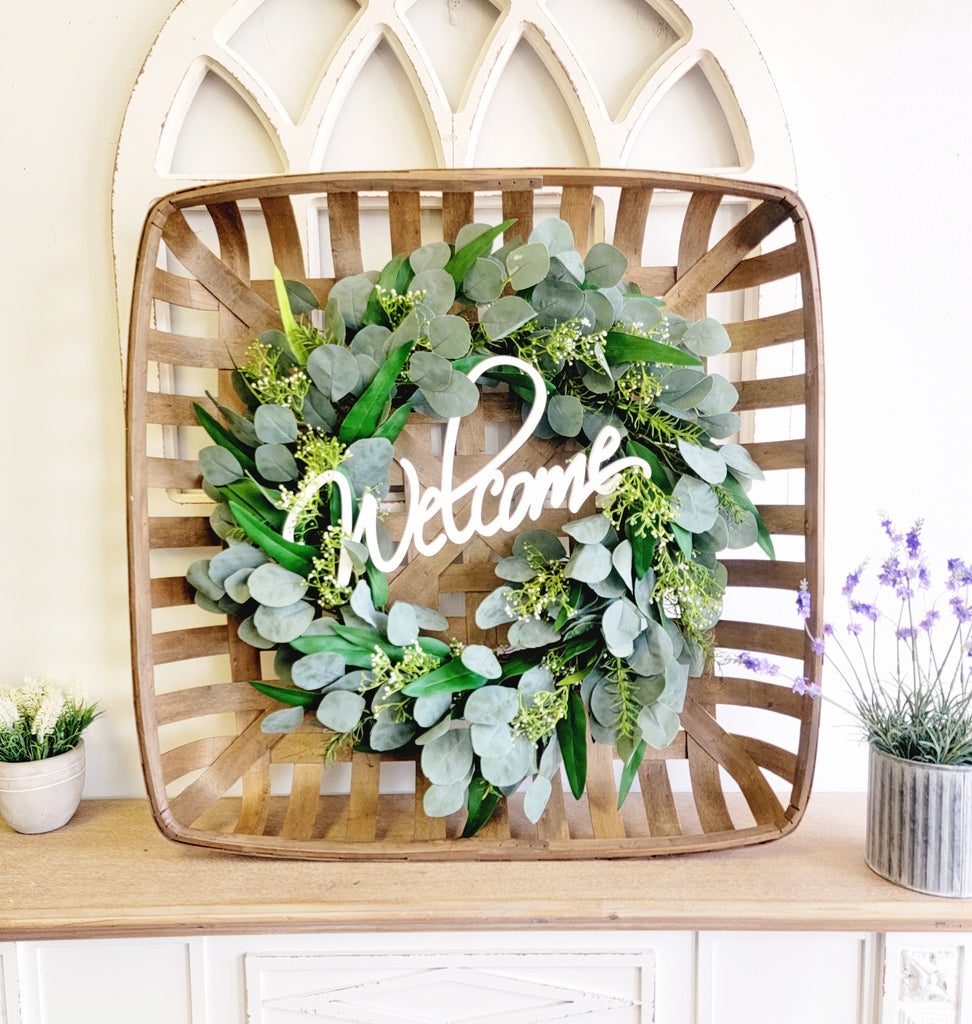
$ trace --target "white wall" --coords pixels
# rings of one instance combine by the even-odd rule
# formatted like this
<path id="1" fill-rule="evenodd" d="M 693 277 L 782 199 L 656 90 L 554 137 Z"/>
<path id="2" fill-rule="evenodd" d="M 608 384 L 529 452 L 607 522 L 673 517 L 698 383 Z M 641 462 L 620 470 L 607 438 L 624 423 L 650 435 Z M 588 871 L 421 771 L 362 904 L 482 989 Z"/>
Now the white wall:
<path id="1" fill-rule="evenodd" d="M 972 18 L 960 0 L 819 0 L 813 5 L 773 0 L 736 0 L 735 5 L 766 59 L 789 120 L 801 193 L 813 217 L 820 257 L 827 358 L 827 548 L 831 579 L 828 613 L 839 616 L 839 578 L 869 549 L 879 556 L 875 511 L 884 508 L 903 521 L 924 514 L 936 557 L 972 553 L 971 482 L 966 466 L 968 344 L 961 320 L 972 262 L 972 224 L 963 188 L 969 169 Z M 172 6 L 172 0 L 50 2 L 7 6 L 0 41 L 3 72 L 2 259 L 3 358 L 0 385 L 5 489 L 0 511 L 4 552 L 0 593 L 3 682 L 15 682 L 22 673 L 80 676 L 109 712 L 90 732 L 88 796 L 134 795 L 142 792 L 131 706 L 128 654 L 122 396 L 110 242 L 110 188 L 118 131 L 138 68 Z M 828 707 L 821 736 L 817 789 L 863 789 L 863 752 L 840 715 Z"/>

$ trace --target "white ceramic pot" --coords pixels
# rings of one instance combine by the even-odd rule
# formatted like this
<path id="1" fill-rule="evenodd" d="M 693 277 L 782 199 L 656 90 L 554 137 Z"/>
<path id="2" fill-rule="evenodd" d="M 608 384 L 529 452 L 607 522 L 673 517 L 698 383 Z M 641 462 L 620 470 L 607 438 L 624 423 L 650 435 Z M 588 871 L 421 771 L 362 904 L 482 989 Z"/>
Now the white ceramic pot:
<path id="1" fill-rule="evenodd" d="M 83 790 L 85 767 L 85 753 L 83 739 L 71 751 L 46 759 L 17 763 L 0 762 L 0 815 L 16 832 L 32 834 L 47 832 L 59 828 L 68 822 L 78 808 Z"/>
<path id="2" fill-rule="evenodd" d="M 899 885 L 928 894 L 952 897 L 972 897 L 972 766 L 947 766 L 907 761 L 882 752 L 871 746 L 870 754 L 865 860 L 869 867 L 883 877 Z"/>

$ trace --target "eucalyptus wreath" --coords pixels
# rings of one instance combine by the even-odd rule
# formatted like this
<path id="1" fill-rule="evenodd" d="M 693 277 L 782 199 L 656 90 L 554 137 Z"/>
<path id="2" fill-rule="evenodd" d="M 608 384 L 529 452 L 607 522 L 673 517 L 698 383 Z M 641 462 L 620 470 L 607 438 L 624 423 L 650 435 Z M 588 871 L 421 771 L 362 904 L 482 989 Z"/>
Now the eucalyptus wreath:
<path id="1" fill-rule="evenodd" d="M 586 786 L 587 737 L 615 747 L 624 764 L 618 802 L 624 800 L 648 747 L 663 748 L 675 738 L 689 676 L 700 674 L 708 657 L 727 579 L 717 553 L 758 543 L 772 557 L 772 541 L 746 491 L 762 473 L 742 446 L 720 442 L 739 431 L 734 385 L 702 362 L 730 348 L 726 330 L 712 318 L 686 321 L 624 279 L 628 261 L 616 247 L 599 242 L 582 258 L 566 223 L 553 218 L 498 248 L 500 235 L 515 223 L 464 226 L 453 245 L 435 242 L 394 258 L 380 271 L 337 279 L 322 310 L 307 285 L 274 277 L 283 330 L 261 334 L 232 375 L 245 413 L 213 401 L 218 417 L 196 404 L 198 420 L 214 443 L 199 454 L 206 492 L 217 502 L 210 523 L 227 546 L 186 572 L 201 608 L 236 617 L 242 641 L 272 651 L 279 683 L 250 683 L 281 704 L 261 721 L 266 733 L 296 731 L 311 713 L 325 730 L 325 759 L 348 747 L 377 753 L 412 748 L 429 783 L 423 806 L 431 817 L 466 811 L 465 835 L 472 835 L 488 820 L 499 799 L 526 784 L 523 808 L 532 821 L 541 817 L 560 765 L 578 799 Z M 527 528 L 496 567 L 499 584 L 475 612 L 483 630 L 508 624 L 508 646 L 498 649 L 441 639 L 449 624 L 439 611 L 389 597 L 388 581 L 367 545 L 350 535 L 341 513 L 343 490 L 356 510 L 388 496 L 396 440 L 411 412 L 446 421 L 472 414 L 481 398 L 476 367 L 495 355 L 481 375 L 481 383 L 506 388 L 527 414 L 538 397 L 523 366 L 538 369 L 547 393 L 536 435 L 573 440 L 585 452 L 606 426 L 617 430 L 627 465 L 597 499 L 597 512 L 566 524 L 571 550 L 551 531 Z M 382 551 L 390 544 L 377 520 L 374 531 Z"/>

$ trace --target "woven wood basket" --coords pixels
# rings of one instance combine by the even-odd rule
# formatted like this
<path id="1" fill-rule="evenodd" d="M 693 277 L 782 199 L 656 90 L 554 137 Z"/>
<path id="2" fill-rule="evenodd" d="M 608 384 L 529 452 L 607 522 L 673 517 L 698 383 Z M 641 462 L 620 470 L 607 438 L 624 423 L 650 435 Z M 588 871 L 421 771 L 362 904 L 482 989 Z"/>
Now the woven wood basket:
<path id="1" fill-rule="evenodd" d="M 322 733 L 309 722 L 301 732 L 280 736 L 261 733 L 260 720 L 273 705 L 246 681 L 273 678 L 272 660 L 237 639 L 235 625 L 197 609 L 183 574 L 189 563 L 217 548 L 195 454 L 205 442 L 191 407 L 209 391 L 231 404 L 230 370 L 255 336 L 279 325 L 270 277 L 275 263 L 286 278 L 304 280 L 323 303 L 335 278 L 382 266 L 390 256 L 454 234 L 466 222 L 518 218 L 510 234 L 528 235 L 534 220 L 558 215 L 571 225 L 579 252 L 605 236 L 629 257 L 627 277 L 686 317 L 715 316 L 727 325 L 733 346 L 718 369 L 737 382 L 744 443 L 768 476 L 752 492 L 777 546 L 776 562 L 744 552 L 728 559 L 727 615 L 716 629 L 717 646 L 727 652 L 750 650 L 790 661 L 796 673 L 814 677 L 820 668 L 794 618 L 793 591 L 805 577 L 816 594 L 822 591 L 822 359 L 817 277 L 811 229 L 800 199 L 785 189 L 729 180 L 627 171 L 549 170 L 481 171 L 275 177 L 185 190 L 161 199 L 148 214 L 138 258 L 128 361 L 129 545 L 135 694 L 142 761 L 153 812 L 162 831 L 172 839 L 241 853 L 325 859 L 548 858 L 637 857 L 730 847 L 778 838 L 796 826 L 809 799 L 820 703 L 796 695 L 780 680 L 739 678 L 729 663 L 691 682 L 679 735 L 667 749 L 648 752 L 635 789 L 617 809 L 619 762 L 610 748 L 591 746 L 588 793 L 578 802 L 558 786 L 540 823 L 531 826 L 514 795 L 475 839 L 458 839 L 463 819 L 429 819 L 422 812 L 423 779 L 410 762 L 358 753 L 325 768 L 320 757 Z M 391 592 L 447 612 L 451 635 L 468 642 L 497 643 L 497 636 L 477 629 L 473 616 L 480 597 L 498 585 L 491 566 L 514 538 L 499 536 L 404 565 Z M 460 431 L 458 478 L 481 466 L 488 436 L 512 416 L 504 395 L 489 393 Z M 413 415 L 397 447 L 429 482 L 439 477 L 433 423 Z M 531 469 L 562 454 L 537 441 L 518 454 Z M 539 525 L 556 528 L 558 512 Z"/>

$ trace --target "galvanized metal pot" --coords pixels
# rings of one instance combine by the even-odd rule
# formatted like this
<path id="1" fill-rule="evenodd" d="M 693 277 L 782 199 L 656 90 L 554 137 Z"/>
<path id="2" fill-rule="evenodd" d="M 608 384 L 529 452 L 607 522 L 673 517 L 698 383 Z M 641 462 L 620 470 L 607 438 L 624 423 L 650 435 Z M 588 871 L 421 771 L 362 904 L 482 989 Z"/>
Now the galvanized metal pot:
<path id="1" fill-rule="evenodd" d="M 870 747 L 865 860 L 869 867 L 883 877 L 899 885 L 928 894 L 952 897 L 972 897 L 972 766 L 947 766 L 907 761 Z"/>

